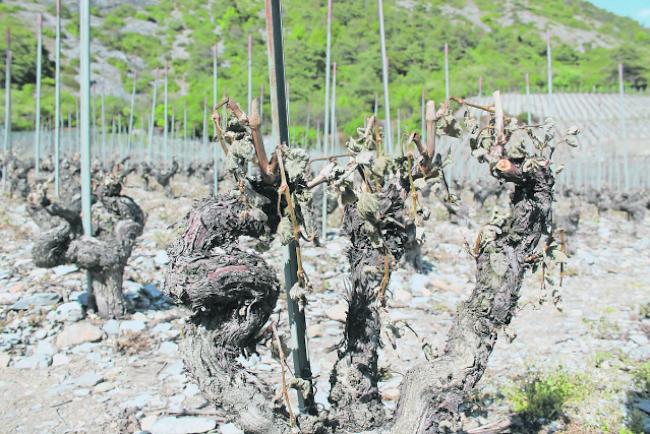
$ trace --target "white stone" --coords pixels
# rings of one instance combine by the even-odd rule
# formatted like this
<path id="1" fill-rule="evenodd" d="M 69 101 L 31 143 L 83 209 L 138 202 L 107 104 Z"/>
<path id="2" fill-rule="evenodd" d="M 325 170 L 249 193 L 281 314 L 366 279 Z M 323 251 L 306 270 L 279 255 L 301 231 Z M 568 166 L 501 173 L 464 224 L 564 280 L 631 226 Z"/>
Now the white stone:
<path id="1" fill-rule="evenodd" d="M 109 335 L 117 335 L 119 332 L 119 322 L 116 320 L 113 319 L 106 321 L 102 327 L 102 330 L 108 334 Z"/>
<path id="2" fill-rule="evenodd" d="M 162 343 L 161 344 L 158 351 L 159 353 L 171 356 L 177 354 L 178 352 L 178 345 L 175 343 L 170 341 L 166 341 Z"/>
<path id="3" fill-rule="evenodd" d="M 166 416 L 157 418 L 150 428 L 151 434 L 178 434 L 203 433 L 211 430 L 216 427 L 216 421 L 205 417 L 184 416 L 182 417 Z"/>
<path id="4" fill-rule="evenodd" d="M 87 372 L 74 379 L 74 383 L 79 386 L 86 387 L 92 387 L 104 381 L 104 378 L 100 375 L 94 372 Z"/>
<path id="5" fill-rule="evenodd" d="M 68 356 L 64 354 L 58 353 L 53 356 L 52 362 L 52 366 L 60 366 L 69 364 L 70 360 Z"/>
<path id="6" fill-rule="evenodd" d="M 79 270 L 78 266 L 74 264 L 67 264 L 58 266 L 52 268 L 53 273 L 57 276 L 63 276 Z"/>
<path id="7" fill-rule="evenodd" d="M 154 262 L 155 262 L 157 266 L 161 267 L 167 265 L 169 262 L 169 258 L 167 254 L 164 250 L 162 250 L 158 252 L 154 258 Z"/>
<path id="8" fill-rule="evenodd" d="M 76 322 L 84 318 L 84 312 L 83 307 L 80 303 L 76 301 L 72 301 L 61 305 L 56 309 L 56 320 L 63 322 Z"/>
<path id="9" fill-rule="evenodd" d="M 31 307 L 39 307 L 50 306 L 56 304 L 61 298 L 60 294 L 54 293 L 36 293 L 21 298 L 18 302 L 11 306 L 11 310 L 25 310 Z"/>
<path id="10" fill-rule="evenodd" d="M 56 339 L 56 345 L 60 348 L 70 347 L 76 345 L 86 342 L 96 342 L 102 339 L 103 335 L 102 331 L 97 327 L 86 322 L 78 322 L 68 326 L 61 332 L 59 334 Z"/>
<path id="11" fill-rule="evenodd" d="M 128 408 L 141 409 L 147 405 L 151 400 L 152 398 L 150 394 L 142 394 L 137 396 L 132 399 L 125 401 L 122 405 L 123 408 Z"/>
<path id="12" fill-rule="evenodd" d="M 129 332 L 139 332 L 145 329 L 146 325 L 144 321 L 140 320 L 127 320 L 120 322 L 119 329 L 120 333 Z"/>
<path id="13" fill-rule="evenodd" d="M 14 368 L 19 369 L 40 369 L 47 368 L 52 362 L 51 356 L 42 354 L 36 354 L 29 357 L 25 357 L 21 359 L 14 363 Z"/>
<path id="14" fill-rule="evenodd" d="M 244 432 L 233 424 L 231 423 L 227 423 L 225 424 L 224 424 L 219 427 L 220 431 L 221 434 L 244 434 Z"/>
<path id="15" fill-rule="evenodd" d="M 326 313 L 327 317 L 333 320 L 344 322 L 347 316 L 348 304 L 344 302 L 340 302 L 328 309 Z"/>

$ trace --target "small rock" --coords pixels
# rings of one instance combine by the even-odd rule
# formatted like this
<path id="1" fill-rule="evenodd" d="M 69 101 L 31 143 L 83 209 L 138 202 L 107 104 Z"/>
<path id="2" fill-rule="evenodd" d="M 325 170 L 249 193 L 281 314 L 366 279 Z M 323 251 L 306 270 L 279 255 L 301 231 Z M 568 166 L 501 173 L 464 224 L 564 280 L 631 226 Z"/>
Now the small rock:
<path id="1" fill-rule="evenodd" d="M 170 323 L 166 322 L 162 322 L 162 323 L 157 324 L 151 329 L 152 333 L 158 334 L 162 334 L 168 332 L 171 328 L 172 327 Z"/>
<path id="2" fill-rule="evenodd" d="M 136 294 L 140 291 L 142 287 L 143 286 L 138 283 L 130 280 L 125 280 L 123 283 L 123 292 Z"/>
<path id="3" fill-rule="evenodd" d="M 630 340 L 640 346 L 643 346 L 648 344 L 648 339 L 645 335 L 637 333 L 633 334 L 632 333 L 629 337 Z"/>
<path id="4" fill-rule="evenodd" d="M 53 356 L 52 365 L 53 366 L 59 366 L 66 365 L 68 364 L 70 360 L 68 356 L 64 354 L 58 353 Z"/>
<path id="5" fill-rule="evenodd" d="M 73 391 L 73 395 L 77 396 L 78 397 L 88 396 L 90 394 L 90 390 L 85 388 L 80 388 L 82 389 L 77 389 Z"/>
<path id="6" fill-rule="evenodd" d="M 398 400 L 400 395 L 399 390 L 399 388 L 391 388 L 393 389 L 389 389 L 381 391 L 381 396 L 382 400 L 387 401 L 396 401 Z"/>
<path id="7" fill-rule="evenodd" d="M 148 394 L 142 394 L 137 396 L 132 399 L 125 401 L 122 405 L 123 408 L 139 410 L 146 406 L 151 400 L 152 396 Z"/>
<path id="8" fill-rule="evenodd" d="M 60 294 L 54 293 L 37 293 L 24 297 L 23 297 L 10 308 L 13 310 L 26 310 L 32 307 L 37 307 L 50 306 L 56 304 L 61 298 Z"/>
<path id="9" fill-rule="evenodd" d="M 154 258 L 154 262 L 158 267 L 162 267 L 168 264 L 169 262 L 169 258 L 167 254 L 164 250 L 162 250 L 158 252 Z"/>
<path id="10" fill-rule="evenodd" d="M 391 297 L 391 301 L 397 306 L 405 307 L 409 305 L 413 297 L 412 297 L 411 293 L 403 288 L 398 288 L 393 292 L 393 296 Z"/>
<path id="11" fill-rule="evenodd" d="M 20 296 L 21 295 L 17 294 L 8 292 L 0 294 L 0 305 L 10 305 L 14 304 L 19 300 Z"/>
<path id="12" fill-rule="evenodd" d="M 145 322 L 141 320 L 124 320 L 119 325 L 119 329 L 120 333 L 129 332 L 140 332 L 146 328 Z"/>
<path id="13" fill-rule="evenodd" d="M 203 433 L 211 430 L 216 427 L 216 421 L 205 417 L 185 416 L 182 417 L 166 416 L 164 417 L 159 417 L 152 425 L 150 429 L 152 434 L 178 434 Z"/>
<path id="14" fill-rule="evenodd" d="M 8 366 L 11 360 L 11 356 L 8 354 L 4 353 L 0 353 L 0 368 L 3 368 Z"/>
<path id="15" fill-rule="evenodd" d="M 84 318 L 84 312 L 83 307 L 80 303 L 76 301 L 65 303 L 59 306 L 56 311 L 56 320 L 63 322 L 76 322 Z"/>
<path id="16" fill-rule="evenodd" d="M 102 327 L 102 330 L 108 334 L 109 335 L 117 335 L 119 332 L 119 322 L 116 320 L 113 319 L 106 321 Z"/>
<path id="17" fill-rule="evenodd" d="M 156 415 L 150 415 L 145 417 L 140 420 L 140 425 L 141 429 L 147 432 L 150 432 L 152 427 L 157 419 L 159 417 Z"/>
<path id="18" fill-rule="evenodd" d="M 53 273 L 54 271 L 55 276 L 63 276 L 79 270 L 78 266 L 74 264 L 67 264 L 58 266 L 52 268 Z"/>
<path id="19" fill-rule="evenodd" d="M 158 351 L 159 353 L 171 356 L 177 354 L 178 352 L 178 345 L 175 343 L 170 341 L 166 341 L 162 343 L 161 344 Z"/>
<path id="20" fill-rule="evenodd" d="M 142 286 L 141 291 L 143 293 L 149 298 L 154 300 L 159 298 L 163 296 L 162 292 L 157 289 L 154 285 L 150 284 L 145 284 L 147 285 Z"/>
<path id="21" fill-rule="evenodd" d="M 102 331 L 97 327 L 86 322 L 78 322 L 68 326 L 57 336 L 56 343 L 57 347 L 64 348 L 73 346 L 88 342 L 96 342 L 101 340 L 103 336 Z"/>
<path id="22" fill-rule="evenodd" d="M 52 356 L 56 353 L 56 349 L 54 345 L 53 345 L 49 342 L 44 341 L 40 341 L 37 345 L 34 351 L 34 354 Z"/>
<path id="23" fill-rule="evenodd" d="M 311 338 L 319 337 L 323 335 L 323 326 L 320 324 L 313 323 L 315 324 L 310 324 L 307 329 L 308 337 Z"/>
<path id="24" fill-rule="evenodd" d="M 51 365 L 52 361 L 52 357 L 48 355 L 42 354 L 36 354 L 29 357 L 25 357 L 21 359 L 14 363 L 14 368 L 19 369 L 41 369 L 46 368 Z"/>
<path id="25" fill-rule="evenodd" d="M 94 372 L 88 372 L 81 375 L 74 380 L 75 384 L 82 387 L 92 387 L 104 381 L 104 378 L 100 375 Z"/>
<path id="26" fill-rule="evenodd" d="M 228 423 L 224 424 L 219 427 L 220 431 L 221 434 L 244 434 L 244 431 L 243 431 L 237 427 L 232 423 Z"/>
<path id="27" fill-rule="evenodd" d="M 113 383 L 104 381 L 94 386 L 94 391 L 99 392 L 106 392 L 111 390 L 115 388 L 115 386 Z"/>
<path id="28" fill-rule="evenodd" d="M 431 283 L 431 278 L 423 274 L 416 273 L 411 275 L 410 282 L 411 292 L 414 294 L 428 293 L 427 286 Z"/>
<path id="29" fill-rule="evenodd" d="M 348 306 L 347 303 L 341 302 L 335 305 L 326 311 L 327 317 L 331 319 L 336 321 L 345 322 L 347 315 Z"/>
<path id="30" fill-rule="evenodd" d="M 191 383 L 189 385 L 188 383 L 183 391 L 183 392 L 185 396 L 190 397 L 195 395 L 200 392 L 198 385 Z"/>
<path id="31" fill-rule="evenodd" d="M 637 407 L 644 412 L 650 415 L 650 399 L 643 399 L 638 403 Z"/>

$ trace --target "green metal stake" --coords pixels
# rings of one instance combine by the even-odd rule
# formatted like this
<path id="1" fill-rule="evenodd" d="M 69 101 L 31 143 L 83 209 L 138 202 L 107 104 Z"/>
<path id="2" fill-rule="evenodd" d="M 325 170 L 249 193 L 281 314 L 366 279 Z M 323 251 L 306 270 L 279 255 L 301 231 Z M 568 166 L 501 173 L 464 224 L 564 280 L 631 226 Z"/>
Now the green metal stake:
<path id="1" fill-rule="evenodd" d="M 136 88 L 137 74 L 138 73 L 134 72 L 133 79 L 133 83 L 130 104 L 130 109 L 128 125 L 127 140 L 127 155 L 131 155 L 132 141 L 132 137 L 134 114 L 135 98 Z M 128 168 L 128 161 L 127 163 L 126 163 Z"/>
<path id="2" fill-rule="evenodd" d="M 7 28 L 6 33 L 6 58 L 5 71 L 5 102 L 4 137 L 4 143 L 3 147 L 4 153 L 3 184 L 3 190 L 7 191 L 7 158 L 12 151 L 11 135 L 12 131 L 11 114 L 11 65 L 12 61 L 11 42 L 11 32 L 10 28 Z"/>
<path id="3" fill-rule="evenodd" d="M 622 63 L 619 63 L 618 67 L 619 85 L 619 111 L 621 118 L 621 135 L 623 139 L 623 169 L 624 191 L 628 193 L 630 188 L 629 167 L 629 143 L 627 131 L 626 116 L 626 109 L 624 99 L 625 94 L 624 79 L 624 67 Z"/>
<path id="4" fill-rule="evenodd" d="M 336 153 L 335 152 L 337 141 L 337 134 L 336 111 L 336 70 L 337 72 L 336 62 L 333 62 L 332 67 L 332 91 L 331 114 L 332 131 L 331 138 L 331 144 L 330 149 L 332 153 Z"/>
<path id="5" fill-rule="evenodd" d="M 284 259 L 284 284 L 287 297 L 288 314 L 292 340 L 291 351 L 294 367 L 294 375 L 305 380 L 309 388 L 306 399 L 301 392 L 297 394 L 300 411 L 314 413 L 315 409 L 311 387 L 311 381 L 312 377 L 307 349 L 306 324 L 304 310 L 301 310 L 290 294 L 292 287 L 298 282 L 297 273 L 296 241 L 290 241 Z M 280 143 L 288 145 L 288 131 L 286 89 L 282 34 L 282 25 L 280 0 L 265 0 L 269 50 L 269 61 L 274 62 L 271 66 L 271 89 L 276 95 L 273 111 L 274 119 L 278 121 Z"/>
<path id="6" fill-rule="evenodd" d="M 37 14 L 37 31 L 36 76 L 35 112 L 35 125 L 34 148 L 35 174 L 38 179 L 40 172 L 40 152 L 41 130 L 41 109 L 40 105 L 41 95 L 41 76 L 42 54 L 42 14 Z"/>
<path id="7" fill-rule="evenodd" d="M 165 167 L 168 163 L 168 152 L 169 154 L 168 145 L 168 83 L 168 66 L 166 62 L 164 73 L 164 95 L 163 134 L 163 141 L 164 163 Z"/>
<path id="8" fill-rule="evenodd" d="M 380 37 L 380 43 L 382 62 L 382 76 L 384 99 L 384 115 L 385 119 L 384 124 L 384 134 L 386 143 L 385 143 L 384 148 L 390 155 L 392 152 L 392 139 L 390 113 L 389 96 L 388 58 L 387 58 L 385 38 L 383 7 L 383 0 L 378 0 L 378 14 Z"/>
<path id="9" fill-rule="evenodd" d="M 61 7 L 61 0 L 56 0 L 56 26 L 55 49 L 55 139 L 54 162 L 55 181 L 54 182 L 55 196 L 58 198 L 60 194 L 60 174 L 61 140 L 61 87 L 60 83 L 61 79 L 60 74 L 61 31 L 61 15 L 60 11 Z"/>
<path id="10" fill-rule="evenodd" d="M 80 128 L 81 144 L 81 190 L 82 220 L 84 231 L 84 235 L 88 237 L 92 237 L 91 200 L 91 187 L 90 122 L 90 84 L 91 80 L 90 57 L 90 0 L 80 0 L 80 106 L 81 123 Z M 87 275 L 87 291 L 89 296 L 89 300 L 92 300 L 92 283 L 89 272 Z"/>
<path id="11" fill-rule="evenodd" d="M 184 105 L 183 124 L 183 162 L 185 165 L 186 161 L 186 157 L 187 139 L 187 96 L 184 101 Z"/>
<path id="12" fill-rule="evenodd" d="M 327 32 L 326 55 L 326 62 L 325 66 L 326 70 L 325 97 L 325 112 L 324 127 L 323 148 L 323 152 L 326 156 L 330 150 L 328 148 L 330 129 L 329 107 L 330 77 L 331 47 L 332 8 L 332 0 L 328 0 L 327 13 Z M 321 233 L 322 239 L 326 241 L 327 235 L 327 211 L 328 207 L 327 202 L 327 189 L 324 183 L 322 189 L 323 193 L 322 195 L 321 214 L 322 212 Z"/>
<path id="13" fill-rule="evenodd" d="M 213 47 L 213 97 L 212 104 L 214 109 L 217 105 L 218 87 L 218 75 L 217 52 L 217 47 L 216 43 Z M 213 140 L 213 187 L 215 197 L 218 193 L 218 151 L 219 153 L 218 147 L 217 140 Z M 214 125 L 214 133 L 215 139 L 217 134 L 216 125 Z"/>
<path id="14" fill-rule="evenodd" d="M 175 157 L 175 108 L 173 104 L 172 103 L 171 112 L 170 134 L 170 141 L 171 157 Z"/>
<path id="15" fill-rule="evenodd" d="M 207 102 L 204 98 L 203 111 L 203 115 L 202 136 L 202 142 L 204 151 L 207 146 L 208 140 L 208 135 L 207 128 L 208 130 L 207 121 Z"/>
<path id="16" fill-rule="evenodd" d="M 149 137 L 148 162 L 151 163 L 153 158 L 153 148 L 154 134 L 155 116 L 157 93 L 157 82 L 159 77 L 158 74 L 158 70 L 156 73 L 153 85 L 152 110 L 151 108 L 151 118 L 149 126 Z"/>
<path id="17" fill-rule="evenodd" d="M 102 84 L 102 90 L 100 99 L 101 111 L 102 136 L 101 149 L 101 157 L 104 162 L 107 158 L 106 150 L 107 138 L 106 124 L 105 109 L 105 90 Z"/>

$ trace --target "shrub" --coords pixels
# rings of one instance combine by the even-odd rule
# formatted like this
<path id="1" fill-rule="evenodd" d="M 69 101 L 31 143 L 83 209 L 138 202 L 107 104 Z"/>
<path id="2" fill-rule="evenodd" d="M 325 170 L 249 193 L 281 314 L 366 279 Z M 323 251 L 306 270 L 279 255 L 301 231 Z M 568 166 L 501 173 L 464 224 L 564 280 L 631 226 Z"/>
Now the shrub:
<path id="1" fill-rule="evenodd" d="M 535 425 L 542 421 L 554 420 L 563 415 L 567 403 L 572 400 L 580 400 L 586 393 L 584 381 L 579 377 L 561 370 L 548 373 L 535 370 L 531 370 L 521 378 L 521 382 L 506 391 L 506 397 L 510 402 L 515 413 L 519 415 L 524 423 L 530 425 Z"/>

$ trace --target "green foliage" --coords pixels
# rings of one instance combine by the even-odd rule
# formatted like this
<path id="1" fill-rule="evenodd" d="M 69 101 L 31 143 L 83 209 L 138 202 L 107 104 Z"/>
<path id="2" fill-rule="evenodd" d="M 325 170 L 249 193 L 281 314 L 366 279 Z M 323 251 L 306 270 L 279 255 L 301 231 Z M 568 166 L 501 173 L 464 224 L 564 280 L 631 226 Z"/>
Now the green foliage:
<path id="1" fill-rule="evenodd" d="M 510 402 L 514 411 L 519 415 L 524 423 L 533 426 L 543 421 L 550 421 L 559 417 L 564 413 L 567 403 L 583 399 L 587 396 L 589 388 L 587 382 L 581 377 L 560 370 L 547 373 L 535 370 L 531 370 L 523 376 L 517 384 L 506 390 L 505 395 Z"/>
<path id="2" fill-rule="evenodd" d="M 635 386 L 640 394 L 650 396 L 650 361 L 641 364 L 632 373 L 634 381 Z"/>
<path id="3" fill-rule="evenodd" d="M 475 94 L 479 77 L 484 77 L 484 93 L 523 89 L 523 74 L 529 73 L 533 92 L 546 87 L 546 47 L 542 31 L 523 18 L 533 16 L 546 21 L 553 27 L 564 26 L 567 34 L 573 29 L 596 34 L 611 45 L 605 48 L 586 43 L 580 46 L 552 38 L 556 91 L 591 91 L 593 87 L 605 90 L 616 88 L 618 62 L 624 62 L 629 86 L 638 78 L 650 79 L 650 31 L 631 20 L 607 13 L 582 0 L 514 1 L 518 13 L 507 13 L 504 3 L 494 0 L 474 0 L 481 17 L 470 17 L 461 10 L 471 4 L 465 0 L 419 0 L 411 2 L 384 1 L 387 46 L 390 66 L 390 92 L 393 117 L 399 107 L 404 131 L 420 128 L 420 94 L 423 87 L 428 98 L 439 100 L 444 97 L 443 48 L 445 40 L 450 46 L 451 93 L 460 96 Z M 263 2 L 256 0 L 214 0 L 208 3 L 197 0 L 163 0 L 143 7 L 135 3 L 121 3 L 97 10 L 92 31 L 94 42 L 121 53 L 110 53 L 109 62 L 119 70 L 126 95 L 130 93 L 132 70 L 137 69 L 137 114 L 150 111 L 153 76 L 170 62 L 170 106 L 181 112 L 183 104 L 187 100 L 190 125 L 202 125 L 203 104 L 212 105 L 212 46 L 219 45 L 219 99 L 226 95 L 233 97 L 246 109 L 247 87 L 247 35 L 253 35 L 253 93 L 256 98 L 264 87 L 264 131 L 269 132 L 270 116 L 267 58 Z M 334 5 L 332 60 L 337 62 L 337 116 L 339 129 L 350 135 L 372 110 L 376 99 L 382 114 L 381 67 L 376 2 L 355 0 Z M 290 120 L 295 139 L 315 143 L 315 119 L 323 119 L 324 98 L 326 28 L 326 2 L 322 0 L 284 0 L 285 52 L 290 102 Z M 17 85 L 33 82 L 33 58 L 36 42 L 28 27 L 14 18 L 21 6 L 0 4 L 0 31 L 10 22 L 17 35 L 23 32 L 23 48 L 14 54 Z M 63 8 L 64 40 L 78 37 L 78 14 L 75 8 Z M 77 92 L 75 59 L 64 59 L 62 72 L 66 91 Z M 156 125 L 162 125 L 162 85 L 160 81 Z M 309 132 L 303 134 L 308 115 L 312 118 Z M 53 6 L 47 5 L 47 13 L 53 13 Z M 45 30 L 46 37 L 52 38 L 52 31 Z"/>

